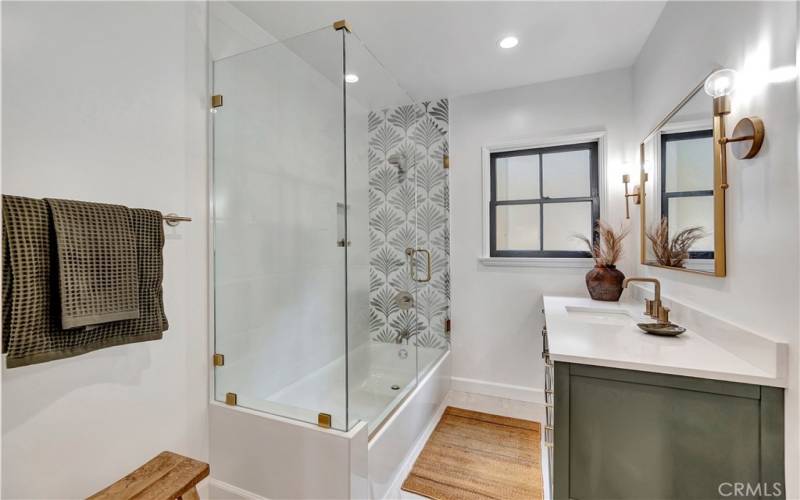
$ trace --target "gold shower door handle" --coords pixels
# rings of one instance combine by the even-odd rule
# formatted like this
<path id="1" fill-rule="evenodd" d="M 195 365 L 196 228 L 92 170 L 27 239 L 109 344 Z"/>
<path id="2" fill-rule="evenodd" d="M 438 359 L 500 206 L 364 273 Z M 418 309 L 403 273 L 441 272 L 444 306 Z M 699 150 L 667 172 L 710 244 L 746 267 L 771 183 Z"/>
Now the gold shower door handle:
<path id="1" fill-rule="evenodd" d="M 406 254 L 409 258 L 409 264 L 411 279 L 420 283 L 425 283 L 431 281 L 432 275 L 432 259 L 430 250 L 419 248 L 421 249 L 406 248 Z M 426 269 L 426 277 L 423 279 L 419 279 L 416 274 L 416 253 L 425 253 L 427 262 Z"/>

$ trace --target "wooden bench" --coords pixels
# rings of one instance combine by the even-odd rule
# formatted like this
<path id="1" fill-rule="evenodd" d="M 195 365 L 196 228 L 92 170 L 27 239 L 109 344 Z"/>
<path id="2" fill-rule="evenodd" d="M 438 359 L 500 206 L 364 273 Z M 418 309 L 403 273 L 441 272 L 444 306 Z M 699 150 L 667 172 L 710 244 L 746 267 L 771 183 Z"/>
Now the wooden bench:
<path id="1" fill-rule="evenodd" d="M 123 478 L 99 492 L 88 498 L 92 500 L 124 500 L 136 498 L 138 500 L 199 500 L 196 486 L 200 481 L 209 475 L 209 465 L 199 461 L 170 452 L 165 451 Z"/>

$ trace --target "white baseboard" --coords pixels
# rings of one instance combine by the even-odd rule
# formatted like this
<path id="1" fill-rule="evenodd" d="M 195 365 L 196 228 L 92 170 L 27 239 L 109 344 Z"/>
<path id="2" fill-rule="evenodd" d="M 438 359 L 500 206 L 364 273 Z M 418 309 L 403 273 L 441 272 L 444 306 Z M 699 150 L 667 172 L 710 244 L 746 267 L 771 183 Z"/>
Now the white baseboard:
<path id="1" fill-rule="evenodd" d="M 264 497 L 243 489 L 216 479 L 210 478 L 208 480 L 208 500 L 269 500 Z"/>
<path id="2" fill-rule="evenodd" d="M 518 401 L 534 403 L 540 403 L 543 401 L 544 393 L 542 389 L 532 387 L 498 383 L 481 380 L 458 377 L 452 377 L 451 390 L 468 393 L 485 395 L 500 398 Z"/>
<path id="3" fill-rule="evenodd" d="M 447 397 L 447 401 L 448 405 L 460 408 L 508 417 L 517 418 L 541 422 L 545 422 L 545 408 L 544 403 L 523 401 L 504 398 L 482 394 L 478 394 L 459 391 L 451 390 Z"/>

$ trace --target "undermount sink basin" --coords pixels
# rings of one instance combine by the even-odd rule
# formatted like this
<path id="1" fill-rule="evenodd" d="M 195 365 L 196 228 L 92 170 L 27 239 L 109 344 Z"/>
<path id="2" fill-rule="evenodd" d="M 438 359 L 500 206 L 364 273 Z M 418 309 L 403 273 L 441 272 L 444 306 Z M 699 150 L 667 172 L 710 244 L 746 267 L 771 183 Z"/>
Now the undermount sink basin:
<path id="1" fill-rule="evenodd" d="M 633 320 L 626 310 L 615 308 L 611 308 L 579 306 L 565 306 L 569 317 L 581 321 L 594 324 L 613 325 L 627 325 L 633 323 Z"/>

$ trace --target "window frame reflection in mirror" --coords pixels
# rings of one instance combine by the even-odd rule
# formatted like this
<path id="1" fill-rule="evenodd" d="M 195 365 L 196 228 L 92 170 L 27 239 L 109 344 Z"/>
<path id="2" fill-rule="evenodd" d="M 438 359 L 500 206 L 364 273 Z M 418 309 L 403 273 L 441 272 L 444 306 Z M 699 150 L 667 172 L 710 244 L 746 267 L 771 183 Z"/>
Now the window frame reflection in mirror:
<path id="1" fill-rule="evenodd" d="M 659 133 L 659 159 L 660 163 L 659 174 L 660 200 L 660 216 L 667 219 L 669 224 L 669 201 L 672 199 L 692 197 L 706 197 L 711 198 L 713 208 L 714 191 L 713 186 L 713 128 L 704 128 L 672 131 L 664 128 Z M 697 139 L 708 138 L 711 149 L 709 155 L 711 159 L 710 165 L 712 177 L 712 185 L 708 190 L 667 191 L 667 143 L 672 142 Z M 714 251 L 693 251 L 689 250 L 689 260 L 714 260 Z M 705 232 L 713 236 L 713 226 L 710 232 L 704 227 Z M 712 225 L 713 223 L 713 212 L 712 214 Z"/>

